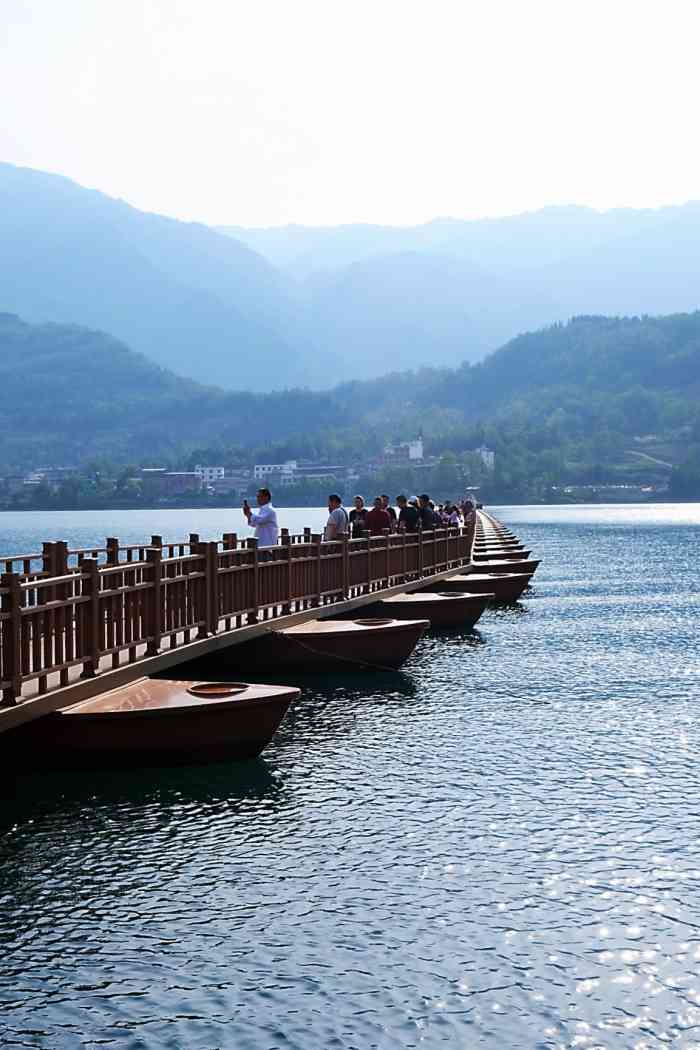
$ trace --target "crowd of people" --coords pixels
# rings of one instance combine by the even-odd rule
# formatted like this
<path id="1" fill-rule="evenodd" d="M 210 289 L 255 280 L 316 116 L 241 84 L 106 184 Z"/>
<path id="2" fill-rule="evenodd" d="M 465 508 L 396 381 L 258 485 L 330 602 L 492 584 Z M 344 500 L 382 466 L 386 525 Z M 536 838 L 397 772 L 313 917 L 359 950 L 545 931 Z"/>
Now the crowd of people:
<path id="1" fill-rule="evenodd" d="M 451 526 L 462 526 L 472 520 L 476 505 L 472 497 L 468 496 L 459 501 L 446 501 L 437 505 L 427 494 L 409 498 L 401 494 L 396 497 L 396 506 L 391 505 L 388 495 L 375 496 L 371 507 L 367 507 L 362 496 L 355 496 L 353 508 L 348 515 L 345 530 L 337 532 L 338 519 L 333 517 L 334 512 L 344 510 L 337 494 L 329 498 L 329 517 L 324 535 L 325 539 L 334 539 L 346 532 L 353 538 L 359 538 L 368 532 L 372 535 L 382 535 L 387 528 L 390 532 L 416 532 L 421 529 L 426 530 Z M 334 505 L 331 511 L 331 499 Z"/>
<path id="2" fill-rule="evenodd" d="M 372 536 L 382 535 L 386 529 L 392 532 L 412 532 L 465 525 L 472 521 L 476 510 L 476 501 L 469 495 L 458 501 L 447 501 L 437 504 L 426 494 L 416 497 L 396 496 L 396 506 L 391 505 L 387 494 L 374 497 L 371 507 L 366 506 L 363 496 L 354 496 L 354 507 L 347 513 L 339 495 L 331 494 L 328 499 L 328 517 L 324 531 L 324 540 L 332 541 L 344 536 L 359 538 L 368 533 Z M 278 543 L 279 532 L 276 509 L 272 506 L 270 489 L 260 488 L 257 494 L 258 509 L 254 511 L 245 499 L 242 509 L 248 524 L 255 529 L 260 547 L 274 546 Z"/>

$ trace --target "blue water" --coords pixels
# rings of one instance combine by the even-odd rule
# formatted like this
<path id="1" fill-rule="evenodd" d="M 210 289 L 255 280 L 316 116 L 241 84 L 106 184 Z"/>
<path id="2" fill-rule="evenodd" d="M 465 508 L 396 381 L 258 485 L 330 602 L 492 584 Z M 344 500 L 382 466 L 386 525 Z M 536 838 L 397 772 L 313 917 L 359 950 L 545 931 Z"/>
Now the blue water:
<path id="1" fill-rule="evenodd" d="M 0 811 L 0 1045 L 60 1050 L 87 1047 L 261 1050 L 430 1047 L 489 1048 L 697 1048 L 700 1044 L 700 735 L 698 723 L 699 505 L 647 507 L 501 508 L 497 511 L 543 559 L 532 593 L 517 607 L 485 614 L 477 632 L 426 637 L 402 673 L 303 679 L 304 693 L 261 761 L 186 770 L 22 778 Z M 114 512 L 120 530 L 173 536 L 178 511 L 162 516 Z M 103 527 L 105 514 L 64 516 L 65 539 Z M 46 514 L 32 524 L 45 537 Z"/>
<path id="2" fill-rule="evenodd" d="M 162 536 L 164 542 L 181 542 L 187 540 L 191 532 L 198 533 L 202 541 L 220 539 L 225 532 L 235 532 L 241 537 L 254 536 L 254 530 L 248 527 L 240 508 L 225 509 L 182 509 L 85 511 L 13 512 L 0 513 L 0 556 L 41 553 L 43 541 L 66 541 L 70 549 L 104 546 L 107 536 L 117 537 L 123 545 L 147 543 L 153 534 Z M 327 509 L 279 509 L 279 524 L 296 533 L 307 527 L 320 532 L 328 516 Z"/>

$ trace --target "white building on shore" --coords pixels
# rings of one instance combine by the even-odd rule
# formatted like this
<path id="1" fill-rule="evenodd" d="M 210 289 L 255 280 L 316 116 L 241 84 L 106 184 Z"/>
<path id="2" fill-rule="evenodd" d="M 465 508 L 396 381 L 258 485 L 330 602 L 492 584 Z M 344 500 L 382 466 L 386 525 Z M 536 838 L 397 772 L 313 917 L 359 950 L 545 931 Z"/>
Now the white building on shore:
<path id="1" fill-rule="evenodd" d="M 224 478 L 225 476 L 225 468 L 220 466 L 213 466 L 195 465 L 195 474 L 200 477 L 205 485 L 209 485 Z"/>
<path id="2" fill-rule="evenodd" d="M 291 460 L 280 464 L 255 464 L 253 468 L 253 476 L 256 481 L 263 482 L 273 479 L 278 480 L 283 485 L 289 485 L 294 483 L 297 470 L 297 461 Z"/>
<path id="3" fill-rule="evenodd" d="M 384 458 L 388 460 L 403 462 L 419 462 L 423 460 L 424 456 L 423 439 L 421 434 L 415 439 L 399 443 L 395 445 L 386 445 L 383 451 Z"/>
<path id="4" fill-rule="evenodd" d="M 484 466 L 488 471 L 493 472 L 495 468 L 495 452 L 485 446 L 481 446 L 474 450 L 474 453 L 479 456 Z"/>

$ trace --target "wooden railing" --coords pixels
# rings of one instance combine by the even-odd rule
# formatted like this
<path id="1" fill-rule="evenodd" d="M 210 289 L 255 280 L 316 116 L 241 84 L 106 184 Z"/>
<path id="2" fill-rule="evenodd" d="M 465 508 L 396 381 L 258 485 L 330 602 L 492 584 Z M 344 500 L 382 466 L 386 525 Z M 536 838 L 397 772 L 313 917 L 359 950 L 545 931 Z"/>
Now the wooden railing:
<path id="1" fill-rule="evenodd" d="M 279 546 L 259 549 L 255 539 L 239 540 L 235 534 L 225 534 L 221 541 L 203 542 L 193 533 L 186 542 L 165 543 L 156 535 L 149 545 L 121 545 L 112 537 L 101 547 L 70 550 L 64 542 L 44 543 L 42 554 L 2 558 L 6 570 L 0 577 L 0 686 L 3 706 L 15 705 L 22 697 L 23 688 L 32 682 L 39 694 L 68 684 L 72 669 L 78 669 L 82 678 L 96 675 L 104 658 L 114 668 L 225 630 L 355 597 L 454 568 L 470 561 L 474 527 L 445 529 L 419 533 L 400 533 L 323 543 L 319 534 L 291 535 L 283 529 Z"/>

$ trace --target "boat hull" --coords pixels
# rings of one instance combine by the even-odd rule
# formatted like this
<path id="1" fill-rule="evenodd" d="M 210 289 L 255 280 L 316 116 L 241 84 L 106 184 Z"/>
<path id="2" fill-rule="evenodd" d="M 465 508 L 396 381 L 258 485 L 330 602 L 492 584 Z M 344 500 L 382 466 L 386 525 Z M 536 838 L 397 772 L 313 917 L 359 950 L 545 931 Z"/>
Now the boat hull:
<path id="1" fill-rule="evenodd" d="M 502 559 L 491 559 L 474 563 L 477 567 L 478 573 L 500 574 L 515 573 L 533 575 L 540 563 L 539 560 L 531 559 Z"/>
<path id="2" fill-rule="evenodd" d="M 426 590 L 439 587 L 441 591 L 480 594 L 492 594 L 494 603 L 499 604 L 503 603 L 508 604 L 518 600 L 527 587 L 530 581 L 530 574 L 502 574 L 473 573 L 458 575 L 429 586 Z"/>
<path id="3" fill-rule="evenodd" d="M 516 539 L 509 539 L 497 537 L 491 537 L 487 538 L 476 538 L 473 545 L 477 547 L 479 546 L 486 547 L 498 546 L 518 548 L 521 548 L 525 545 L 520 541 Z"/>
<path id="4" fill-rule="evenodd" d="M 255 690 L 265 692 L 226 703 L 191 705 L 185 707 L 88 712 L 83 704 L 49 715 L 1 735 L 0 748 L 12 755 L 14 768 L 87 768 L 193 764 L 255 758 L 269 743 L 293 700 L 300 695 L 300 690 L 283 686 L 270 696 L 270 686 L 255 686 Z M 149 681 L 149 685 L 167 686 L 184 684 Z"/>
<path id="5" fill-rule="evenodd" d="M 455 592 L 415 592 L 381 601 L 363 610 L 367 615 L 378 616 L 389 616 L 393 618 L 409 620 L 418 619 L 428 620 L 433 629 L 458 627 L 469 629 L 477 623 L 490 600 L 491 595 L 462 594 Z"/>
<path id="6" fill-rule="evenodd" d="M 498 548 L 493 550 L 483 551 L 475 550 L 472 556 L 473 562 L 484 562 L 492 560 L 499 560 L 520 561 L 527 560 L 531 552 L 528 550 L 514 550 Z"/>
<path id="7" fill-rule="evenodd" d="M 313 628 L 305 631 L 299 627 L 268 632 L 263 636 L 228 649 L 217 654 L 217 666 L 237 671 L 253 667 L 262 673 L 284 669 L 301 673 L 330 672 L 342 673 L 371 670 L 392 670 L 400 667 L 411 654 L 419 640 L 430 625 L 429 620 L 413 618 L 409 621 L 394 619 L 380 626 L 366 626 L 366 630 L 356 629 L 363 626 L 361 621 L 315 621 L 306 626 Z M 319 629 L 319 624 L 329 629 Z"/>

